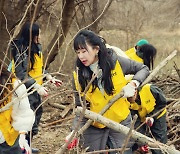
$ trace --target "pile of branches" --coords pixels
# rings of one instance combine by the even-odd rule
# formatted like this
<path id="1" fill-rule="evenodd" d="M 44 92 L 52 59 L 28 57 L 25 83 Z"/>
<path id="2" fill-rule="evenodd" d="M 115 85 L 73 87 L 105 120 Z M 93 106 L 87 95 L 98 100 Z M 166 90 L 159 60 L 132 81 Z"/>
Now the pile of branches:
<path id="1" fill-rule="evenodd" d="M 163 74 L 156 77 L 156 78 L 152 80 L 153 85 L 154 84 L 162 90 L 167 98 L 174 98 L 178 99 L 180 96 L 180 79 L 177 75 L 173 73 L 174 74 L 169 75 Z"/>
<path id="2" fill-rule="evenodd" d="M 167 109 L 167 114 L 168 132 L 168 145 L 173 145 L 177 148 L 176 149 L 180 150 L 180 106 L 179 101 L 175 101 L 180 99 L 180 79 L 178 75 L 176 74 L 167 75 L 163 74 L 158 76 L 153 80 L 152 79 L 152 83 L 159 87 L 164 93 L 168 101 L 168 104 L 173 101 L 175 102 L 174 104 Z"/>
<path id="3" fill-rule="evenodd" d="M 173 145 L 177 148 L 176 149 L 180 150 L 180 106 L 179 102 L 176 102 L 175 104 L 168 108 L 167 116 L 168 128 L 168 145 Z"/>

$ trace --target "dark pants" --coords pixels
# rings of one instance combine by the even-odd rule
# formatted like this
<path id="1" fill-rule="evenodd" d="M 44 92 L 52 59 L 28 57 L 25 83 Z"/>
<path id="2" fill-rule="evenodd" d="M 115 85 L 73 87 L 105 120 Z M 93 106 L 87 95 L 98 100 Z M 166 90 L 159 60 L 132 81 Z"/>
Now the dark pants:
<path id="1" fill-rule="evenodd" d="M 20 149 L 19 142 L 19 137 L 18 137 L 15 142 L 14 145 L 10 146 L 5 142 L 1 144 L 0 145 L 0 154 L 22 154 L 22 150 Z"/>
<path id="2" fill-rule="evenodd" d="M 42 105 L 38 108 L 38 110 L 37 108 L 41 103 L 41 98 L 39 94 L 35 91 L 34 93 L 28 96 L 30 104 L 32 110 L 34 111 L 37 109 L 37 112 L 36 110 L 35 117 L 35 121 L 32 128 L 32 136 L 36 135 L 38 132 L 38 126 L 40 122 L 41 117 L 43 112 Z M 29 136 L 27 136 L 27 140 L 29 140 Z"/>
<path id="3" fill-rule="evenodd" d="M 151 128 L 150 126 L 150 130 L 152 134 L 152 135 L 149 132 L 149 130 L 147 126 L 148 125 L 144 125 L 137 131 L 152 138 L 152 136 L 153 135 L 154 138 L 158 141 L 162 143 L 167 143 L 167 129 L 166 118 L 166 114 L 163 115 L 163 116 L 158 119 L 155 119 L 153 124 Z M 161 150 L 151 150 L 153 154 L 162 154 Z M 135 125 L 135 128 L 137 128 L 141 123 L 140 119 L 138 118 Z"/>
<path id="4" fill-rule="evenodd" d="M 126 135 L 123 134 L 112 129 L 106 127 L 101 129 L 91 126 L 86 130 L 85 131 L 83 135 L 80 139 L 80 144 L 84 145 L 83 146 L 83 148 L 85 148 L 89 147 L 87 151 L 93 151 L 102 150 L 106 149 L 107 143 L 109 147 L 110 148 L 112 149 L 121 148 L 123 144 L 125 139 L 126 139 Z M 120 123 L 125 126 L 130 127 L 131 120 L 131 116 L 129 115 L 125 120 Z M 132 154 L 132 152 L 130 150 L 129 152 L 125 152 L 125 154 Z M 131 147 L 130 143 L 127 147 Z M 114 153 L 118 153 L 116 152 L 112 152 L 112 154 Z"/>

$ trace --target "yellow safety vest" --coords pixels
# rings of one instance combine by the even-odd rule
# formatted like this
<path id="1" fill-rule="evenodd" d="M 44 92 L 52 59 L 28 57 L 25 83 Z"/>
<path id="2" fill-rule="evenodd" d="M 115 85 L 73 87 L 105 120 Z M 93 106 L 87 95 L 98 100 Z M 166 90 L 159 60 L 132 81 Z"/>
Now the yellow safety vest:
<path id="1" fill-rule="evenodd" d="M 34 79 L 35 79 L 38 84 L 42 85 L 43 81 L 43 72 L 42 74 L 43 70 L 43 56 L 41 51 L 40 55 L 36 54 L 34 55 L 34 59 L 35 61 L 33 67 L 34 68 L 29 71 L 29 75 Z M 14 60 L 12 60 L 12 72 L 15 72 L 15 69 Z"/>
<path id="2" fill-rule="evenodd" d="M 105 91 L 103 96 L 102 92 L 98 89 L 100 88 L 96 88 L 94 92 L 92 94 L 92 84 L 86 94 L 86 97 L 85 97 L 88 102 L 90 102 L 90 110 L 94 112 L 99 113 L 104 107 L 108 102 L 111 99 L 117 94 L 121 91 L 122 88 L 126 85 L 127 81 L 126 81 L 120 65 L 118 61 L 117 60 L 115 67 L 115 69 L 111 71 L 112 76 L 112 80 L 114 87 L 114 94 L 109 96 Z M 119 123 L 120 122 L 126 119 L 130 112 L 129 108 L 130 104 L 127 100 L 126 98 L 120 98 L 107 110 L 103 116 L 114 121 Z M 74 71 L 74 74 L 75 86 L 77 90 L 79 89 L 81 90 L 80 84 L 79 84 L 76 73 Z M 105 126 L 97 122 L 93 122 L 93 124 L 92 125 L 99 128 L 104 128 Z M 83 93 L 82 94 L 83 96 Z"/>
<path id="3" fill-rule="evenodd" d="M 146 84 L 146 85 L 142 87 L 141 91 L 139 93 L 141 101 L 141 105 L 138 105 L 136 102 L 132 103 L 131 102 L 130 108 L 134 110 L 138 110 L 138 112 L 142 122 L 145 120 L 146 115 L 153 111 L 155 107 L 156 103 L 155 103 L 156 101 L 153 95 L 150 90 L 150 88 L 151 84 Z M 157 118 L 157 119 L 161 117 L 166 113 L 166 108 Z"/>
<path id="4" fill-rule="evenodd" d="M 6 110 L 7 111 L 0 112 L 0 129 L 5 139 L 6 143 L 10 146 L 12 146 L 15 142 L 19 134 L 18 131 L 15 130 L 12 125 L 12 119 L 11 115 L 12 111 L 12 107 L 11 105 L 10 109 Z M 10 96 L 9 96 L 7 101 L 3 102 L 0 107 L 1 108 L 5 106 L 6 105 L 11 102 L 12 95 Z M 12 83 L 15 83 L 13 82 L 17 79 L 13 79 Z"/>
<path id="5" fill-rule="evenodd" d="M 40 55 L 36 54 L 34 56 L 35 62 L 33 66 L 33 67 L 34 68 L 29 71 L 29 75 L 34 79 L 35 79 L 38 84 L 42 85 L 43 81 L 43 56 L 41 51 Z"/>
<path id="6" fill-rule="evenodd" d="M 136 53 L 136 51 L 134 47 L 130 49 L 126 51 L 125 50 L 126 55 L 132 60 L 142 63 L 144 63 L 143 59 L 139 57 Z"/>

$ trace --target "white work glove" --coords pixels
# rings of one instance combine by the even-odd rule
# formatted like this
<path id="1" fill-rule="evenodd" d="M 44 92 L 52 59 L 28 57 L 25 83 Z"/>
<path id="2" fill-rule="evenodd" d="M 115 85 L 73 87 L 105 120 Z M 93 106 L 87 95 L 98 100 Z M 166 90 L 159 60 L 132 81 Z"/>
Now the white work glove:
<path id="1" fill-rule="evenodd" d="M 22 151 L 25 150 L 26 152 L 26 154 L 30 154 L 31 152 L 31 150 L 28 144 L 28 142 L 25 138 L 25 134 L 20 134 L 19 137 L 19 145 Z"/>
<path id="2" fill-rule="evenodd" d="M 136 86 L 134 85 L 132 84 L 134 83 L 128 83 L 127 85 L 122 88 L 124 89 L 122 89 L 124 93 L 123 97 L 126 98 L 135 96 L 134 95 L 136 90 Z"/>
<path id="3" fill-rule="evenodd" d="M 145 121 L 148 126 L 151 127 L 153 125 L 154 121 L 155 120 L 151 117 L 146 117 Z"/>
<path id="4" fill-rule="evenodd" d="M 44 96 L 48 96 L 48 92 L 47 94 L 48 90 L 46 88 L 38 84 L 35 84 L 34 87 L 37 91 L 39 95 Z"/>
<path id="5" fill-rule="evenodd" d="M 67 147 L 68 149 L 69 150 L 70 150 L 76 147 L 78 143 L 78 139 L 77 138 L 73 138 L 71 142 L 69 143 Z M 73 130 L 67 137 L 66 135 L 65 142 L 69 142 L 68 141 L 71 136 L 73 132 Z"/>
<path id="6" fill-rule="evenodd" d="M 53 77 L 49 74 L 47 74 L 46 77 L 46 79 L 52 83 L 56 86 L 57 86 L 57 87 L 62 85 L 62 81 L 57 79 L 54 77 Z"/>

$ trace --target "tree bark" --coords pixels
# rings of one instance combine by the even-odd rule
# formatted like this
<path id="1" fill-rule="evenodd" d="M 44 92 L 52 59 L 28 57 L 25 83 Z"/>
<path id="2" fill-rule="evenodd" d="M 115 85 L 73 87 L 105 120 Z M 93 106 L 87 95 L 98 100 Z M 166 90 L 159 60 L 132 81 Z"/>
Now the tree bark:
<path id="1" fill-rule="evenodd" d="M 51 52 L 47 58 L 46 69 L 49 67 L 50 63 L 51 63 L 56 59 L 54 58 L 58 55 L 58 51 L 61 46 L 62 45 L 65 38 L 68 32 L 70 27 L 73 20 L 74 10 L 75 5 L 74 4 L 74 0 L 64 0 L 63 3 L 62 19 L 61 22 L 61 33 L 59 33 L 60 25 L 58 26 L 55 34 L 52 40 L 46 50 L 46 55 L 51 49 Z"/>
<path id="2" fill-rule="evenodd" d="M 5 0 L 0 0 L 0 30 L 2 30 L 2 26 L 4 21 L 3 17 L 3 13 L 1 12 L 4 12 L 4 4 Z"/>

